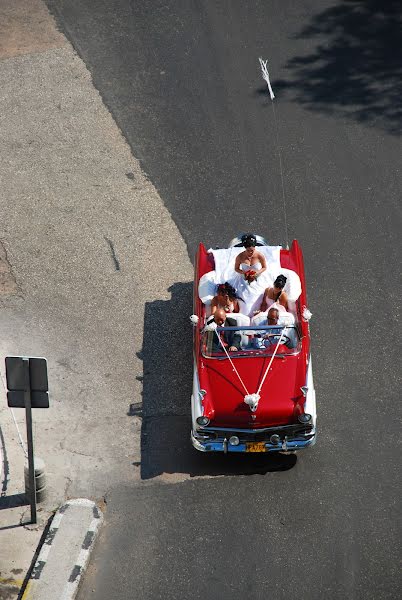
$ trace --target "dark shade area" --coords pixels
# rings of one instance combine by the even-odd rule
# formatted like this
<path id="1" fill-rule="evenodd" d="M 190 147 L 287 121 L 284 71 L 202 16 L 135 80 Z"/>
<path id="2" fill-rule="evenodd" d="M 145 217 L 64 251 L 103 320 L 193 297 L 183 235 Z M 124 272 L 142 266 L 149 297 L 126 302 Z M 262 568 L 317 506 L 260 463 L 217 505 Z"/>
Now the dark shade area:
<path id="1" fill-rule="evenodd" d="M 402 130 L 402 55 L 401 51 L 402 31 L 402 3 L 398 0 L 344 0 L 314 15 L 292 39 L 297 40 L 307 40 L 315 45 L 313 50 L 291 58 L 285 66 L 289 76 L 275 82 L 275 88 L 282 96 L 302 104 L 305 108 L 352 119 L 359 122 L 385 129 L 388 133 L 399 134 Z"/>
<path id="2" fill-rule="evenodd" d="M 29 501 L 28 501 L 25 493 L 19 493 L 6 496 L 0 496 L 0 510 L 6 510 L 11 508 L 29 505 Z"/>

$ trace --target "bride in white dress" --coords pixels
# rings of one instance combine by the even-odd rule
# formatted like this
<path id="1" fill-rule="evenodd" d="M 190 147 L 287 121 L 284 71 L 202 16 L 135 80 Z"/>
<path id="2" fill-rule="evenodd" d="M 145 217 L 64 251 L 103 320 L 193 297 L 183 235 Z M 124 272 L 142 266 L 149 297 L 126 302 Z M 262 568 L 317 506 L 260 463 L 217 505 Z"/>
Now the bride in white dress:
<path id="1" fill-rule="evenodd" d="M 254 307 L 254 302 L 264 293 L 265 287 L 258 284 L 258 279 L 261 274 L 265 272 L 267 268 L 267 264 L 265 256 L 256 249 L 256 240 L 255 236 L 250 234 L 243 236 L 242 240 L 245 250 L 236 256 L 234 271 L 238 274 L 235 278 L 231 280 L 231 284 L 236 288 L 238 296 L 243 300 L 246 314 L 250 313 Z"/>
<path id="2" fill-rule="evenodd" d="M 235 271 L 244 277 L 244 280 L 251 284 L 254 281 L 266 270 L 267 266 L 265 256 L 256 250 L 256 240 L 255 236 L 251 234 L 248 234 L 242 237 L 243 245 L 246 249 L 236 257 L 235 266 Z"/>

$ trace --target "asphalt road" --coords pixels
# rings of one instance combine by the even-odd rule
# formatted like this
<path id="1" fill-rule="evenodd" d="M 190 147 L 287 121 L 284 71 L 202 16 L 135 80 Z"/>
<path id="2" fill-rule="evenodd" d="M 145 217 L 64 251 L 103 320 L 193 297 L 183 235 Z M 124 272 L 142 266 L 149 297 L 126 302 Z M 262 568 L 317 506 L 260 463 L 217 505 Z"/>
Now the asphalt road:
<path id="1" fill-rule="evenodd" d="M 398 331 L 401 290 L 399 274 L 400 228 L 401 85 L 399 30 L 401 12 L 397 2 L 362 1 L 188 2 L 77 0 L 47 0 L 50 10 L 89 68 L 95 84 L 176 223 L 192 256 L 199 240 L 209 245 L 223 245 L 240 230 L 256 230 L 274 243 L 286 242 L 285 219 L 289 238 L 298 238 L 305 254 L 312 321 L 314 369 L 318 403 L 320 435 L 316 448 L 297 457 L 259 458 L 204 457 L 193 452 L 188 441 L 191 356 L 188 340 L 171 351 L 168 338 L 161 342 L 154 319 L 184 316 L 192 286 L 178 282 L 172 289 L 172 301 L 147 304 L 145 311 L 143 404 L 132 411 L 142 416 L 141 481 L 117 485 L 109 495 L 106 522 L 79 598 L 183 598 L 194 594 L 209 598 L 320 598 L 387 599 L 400 597 L 398 524 L 400 491 L 398 440 L 400 349 Z M 269 58 L 279 135 L 277 139 L 274 114 L 259 72 L 258 57 Z M 286 219 L 282 207 L 278 143 L 282 150 L 285 179 Z"/>

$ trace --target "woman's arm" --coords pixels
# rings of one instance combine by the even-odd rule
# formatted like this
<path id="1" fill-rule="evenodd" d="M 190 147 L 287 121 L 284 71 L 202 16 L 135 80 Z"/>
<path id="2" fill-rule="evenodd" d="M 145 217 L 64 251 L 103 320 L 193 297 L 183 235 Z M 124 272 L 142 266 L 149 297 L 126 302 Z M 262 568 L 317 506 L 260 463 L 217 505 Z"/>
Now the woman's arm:
<path id="1" fill-rule="evenodd" d="M 244 275 L 244 273 L 241 269 L 240 267 L 244 252 L 242 252 L 236 257 L 235 264 L 235 271 L 240 274 L 243 275 Z"/>
<path id="2" fill-rule="evenodd" d="M 262 268 L 256 272 L 256 276 L 258 276 L 262 274 L 267 268 L 267 265 L 265 256 L 260 253 L 258 253 L 258 259 L 262 266 Z"/>
<path id="3" fill-rule="evenodd" d="M 266 311 L 268 307 L 266 297 L 267 299 L 268 293 L 270 288 L 266 288 L 264 292 L 264 294 L 262 302 L 260 306 L 260 311 L 262 312 Z"/>
<path id="4" fill-rule="evenodd" d="M 288 311 L 288 297 L 286 292 L 282 292 L 279 299 L 279 304 L 285 307 L 286 311 Z"/>

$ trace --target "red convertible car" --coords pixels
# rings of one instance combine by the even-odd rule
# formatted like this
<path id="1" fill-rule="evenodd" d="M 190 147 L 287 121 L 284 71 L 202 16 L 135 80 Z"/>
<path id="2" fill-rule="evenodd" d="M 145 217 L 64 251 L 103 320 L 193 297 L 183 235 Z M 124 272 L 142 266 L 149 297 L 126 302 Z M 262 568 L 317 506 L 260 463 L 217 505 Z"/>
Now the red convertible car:
<path id="1" fill-rule="evenodd" d="M 268 245 L 264 239 L 257 235 L 257 251 L 266 256 L 267 270 L 255 283 L 244 282 L 234 270 L 235 257 L 244 250 L 241 238 L 235 238 L 226 249 L 208 250 L 200 243 L 196 258 L 194 290 L 194 314 L 191 318 L 194 326 L 194 370 L 192 400 L 192 424 L 191 439 L 194 447 L 201 452 L 294 452 L 314 444 L 316 440 L 316 406 L 310 350 L 309 318 L 311 314 L 307 307 L 305 279 L 302 252 L 296 239 L 289 249 Z M 267 311 L 255 314 L 260 306 L 264 291 L 279 274 L 283 274 L 286 279 L 287 306 L 279 306 L 279 319 L 273 326 L 267 319 Z M 238 292 L 240 312 L 228 313 L 226 322 L 218 324 L 211 314 L 211 300 L 216 295 L 217 285 L 230 280 Z"/>

